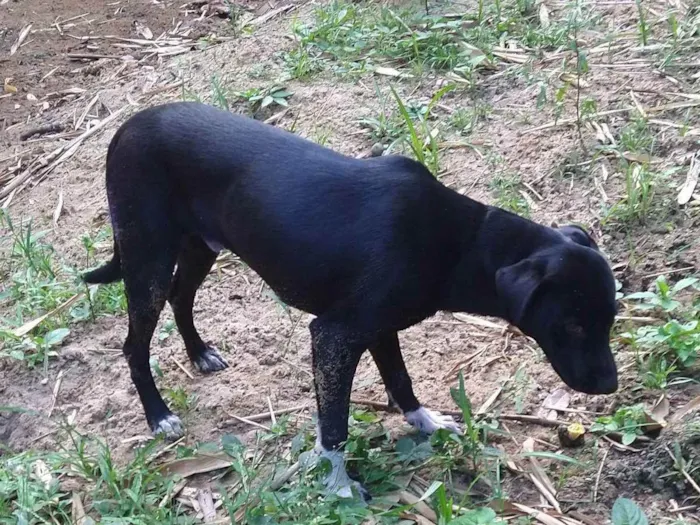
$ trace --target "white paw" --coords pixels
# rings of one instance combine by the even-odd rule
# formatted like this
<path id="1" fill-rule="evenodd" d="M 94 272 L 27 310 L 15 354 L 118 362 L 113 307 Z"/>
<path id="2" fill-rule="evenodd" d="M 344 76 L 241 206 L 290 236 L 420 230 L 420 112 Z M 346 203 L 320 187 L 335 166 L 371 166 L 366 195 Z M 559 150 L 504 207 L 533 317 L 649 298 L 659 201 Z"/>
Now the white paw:
<path id="1" fill-rule="evenodd" d="M 423 407 L 421 407 L 416 410 L 405 413 L 406 420 L 414 427 L 427 434 L 431 434 L 440 429 L 446 429 L 456 433 L 462 432 L 460 427 L 451 416 L 442 414 L 436 411 L 429 410 Z"/>
<path id="2" fill-rule="evenodd" d="M 324 459 L 328 460 L 331 465 L 331 470 L 323 480 L 326 494 L 334 494 L 341 498 L 355 498 L 359 496 L 361 500 L 368 501 L 371 499 L 367 490 L 358 482 L 350 478 L 345 468 L 344 454 L 340 451 L 326 451 L 322 447 L 318 447 L 303 460 L 299 458 L 307 468 L 316 465 L 320 461 Z"/>
<path id="3" fill-rule="evenodd" d="M 175 441 L 184 435 L 184 428 L 182 423 L 178 416 L 170 414 L 156 424 L 152 430 L 154 435 L 161 435 L 170 441 Z"/>

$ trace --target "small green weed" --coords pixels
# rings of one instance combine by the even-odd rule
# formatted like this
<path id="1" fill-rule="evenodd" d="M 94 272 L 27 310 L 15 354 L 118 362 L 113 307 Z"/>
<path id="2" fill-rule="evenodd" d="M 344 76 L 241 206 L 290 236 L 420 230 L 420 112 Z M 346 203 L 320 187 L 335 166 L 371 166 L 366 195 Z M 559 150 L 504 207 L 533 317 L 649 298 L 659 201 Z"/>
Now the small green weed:
<path id="1" fill-rule="evenodd" d="M 624 301 L 631 301 L 630 308 L 634 310 L 655 313 L 662 316 L 664 323 L 659 326 L 652 325 L 642 326 L 633 331 L 620 334 L 622 342 L 630 345 L 639 352 L 638 361 L 645 385 L 656 388 L 664 388 L 669 385 L 669 379 L 673 373 L 684 370 L 696 363 L 700 352 L 700 313 L 696 304 L 685 306 L 682 300 L 683 292 L 691 289 L 700 290 L 700 279 L 693 277 L 687 277 L 670 286 L 665 276 L 658 276 L 652 290 L 630 294 L 624 297 Z"/>
<path id="2" fill-rule="evenodd" d="M 620 145 L 624 151 L 636 153 L 643 153 L 652 154 L 655 139 L 650 130 L 646 119 L 641 117 L 637 117 L 622 128 L 619 135 Z"/>
<path id="3" fill-rule="evenodd" d="M 641 508 L 633 501 L 629 499 L 620 497 L 614 503 L 611 514 L 611 521 L 612 525 L 648 525 L 649 522 Z"/>
<path id="4" fill-rule="evenodd" d="M 288 106 L 288 99 L 293 96 L 292 92 L 286 90 L 284 86 L 278 85 L 273 85 L 267 88 L 255 88 L 242 92 L 235 92 L 234 95 L 240 99 L 248 102 L 250 110 L 253 113 L 265 108 L 276 105 L 286 107 Z"/>
<path id="5" fill-rule="evenodd" d="M 645 10 L 641 0 L 635 0 L 639 19 L 638 24 L 638 28 L 641 42 L 643 46 L 647 46 L 648 44 L 650 33 L 650 28 L 647 22 Z"/>
<path id="6" fill-rule="evenodd" d="M 634 163 L 628 165 L 625 174 L 625 195 L 606 212 L 603 223 L 616 222 L 628 224 L 644 224 L 648 219 L 653 208 L 653 203 L 658 175 L 650 170 L 648 166 Z"/>
<path id="7" fill-rule="evenodd" d="M 217 107 L 226 111 L 230 111 L 229 99 L 229 95 L 228 91 L 224 86 L 218 76 L 214 75 L 211 80 L 212 104 Z"/>
<path id="8" fill-rule="evenodd" d="M 688 277 L 680 280 L 673 285 L 669 284 L 666 276 L 660 275 L 654 282 L 653 289 L 645 292 L 637 292 L 626 295 L 624 299 L 630 301 L 634 301 L 632 308 L 639 311 L 655 311 L 663 314 L 668 318 L 673 314 L 682 310 L 683 304 L 680 299 L 681 293 L 685 290 L 692 288 L 700 291 L 700 278 L 694 277 Z"/>
<path id="9" fill-rule="evenodd" d="M 495 176 L 491 181 L 490 185 L 492 190 L 495 194 L 495 204 L 500 207 L 527 218 L 530 214 L 530 207 L 528 201 L 522 195 L 521 178 L 516 174 L 510 174 L 502 173 Z"/>
<path id="10" fill-rule="evenodd" d="M 166 389 L 164 393 L 174 410 L 179 413 L 185 414 L 194 408 L 197 400 L 197 396 L 193 394 L 189 394 L 182 386 Z"/>
<path id="11" fill-rule="evenodd" d="M 619 408 L 612 416 L 606 416 L 598 417 L 589 429 L 593 432 L 605 433 L 618 432 L 622 434 L 622 443 L 625 445 L 631 445 L 639 436 L 643 434 L 643 429 L 648 423 L 648 417 L 643 405 L 636 405 L 632 406 Z"/>
<path id="12" fill-rule="evenodd" d="M 323 70 L 323 62 L 313 55 L 309 48 L 299 45 L 290 51 L 286 52 L 282 55 L 282 59 L 291 78 L 300 80 L 305 79 Z"/>
<path id="13" fill-rule="evenodd" d="M 477 103 L 473 108 L 461 108 L 456 110 L 450 117 L 450 125 L 454 128 L 462 135 L 468 135 L 475 131 L 479 125 L 488 115 L 491 111 L 490 107 L 484 104 Z"/>
<path id="14" fill-rule="evenodd" d="M 159 331 L 158 336 L 158 340 L 162 342 L 169 338 L 177 329 L 175 321 L 171 319 L 169 319 L 164 322 Z"/>
<path id="15" fill-rule="evenodd" d="M 392 85 L 390 88 L 408 132 L 408 140 L 410 148 L 415 158 L 430 170 L 433 175 L 437 177 L 440 171 L 439 146 L 439 128 L 435 126 L 431 127 L 428 122 L 432 109 L 446 93 L 455 89 L 454 85 L 450 84 L 445 86 L 435 93 L 427 106 L 416 111 L 414 107 L 413 116 Z M 414 120 L 417 121 L 418 127 L 414 124 Z M 388 149 L 392 149 L 392 144 Z"/>

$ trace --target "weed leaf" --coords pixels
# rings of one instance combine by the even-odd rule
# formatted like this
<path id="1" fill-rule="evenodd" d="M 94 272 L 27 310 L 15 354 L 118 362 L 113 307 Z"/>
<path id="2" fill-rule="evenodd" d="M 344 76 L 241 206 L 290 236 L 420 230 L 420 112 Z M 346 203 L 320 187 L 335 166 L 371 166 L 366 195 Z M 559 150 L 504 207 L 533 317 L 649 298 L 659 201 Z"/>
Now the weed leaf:
<path id="1" fill-rule="evenodd" d="M 613 506 L 612 513 L 612 525 L 648 525 L 648 521 L 645 515 L 638 505 L 632 500 L 625 498 L 618 498 Z"/>

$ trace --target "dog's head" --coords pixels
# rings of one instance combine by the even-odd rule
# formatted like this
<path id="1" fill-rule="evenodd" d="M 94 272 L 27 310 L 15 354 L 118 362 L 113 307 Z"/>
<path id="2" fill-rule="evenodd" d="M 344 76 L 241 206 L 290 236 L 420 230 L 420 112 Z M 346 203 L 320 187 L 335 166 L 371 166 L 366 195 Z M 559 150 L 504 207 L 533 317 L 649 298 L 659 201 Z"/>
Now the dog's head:
<path id="1" fill-rule="evenodd" d="M 616 314 L 615 283 L 612 270 L 589 235 L 576 225 L 556 229 L 562 235 L 561 240 L 517 263 L 499 270 L 496 276 L 496 284 L 499 296 L 504 303 L 510 321 L 536 340 L 563 381 L 573 389 L 590 394 L 605 394 L 614 392 L 618 386 L 617 369 L 609 344 L 610 332 Z"/>

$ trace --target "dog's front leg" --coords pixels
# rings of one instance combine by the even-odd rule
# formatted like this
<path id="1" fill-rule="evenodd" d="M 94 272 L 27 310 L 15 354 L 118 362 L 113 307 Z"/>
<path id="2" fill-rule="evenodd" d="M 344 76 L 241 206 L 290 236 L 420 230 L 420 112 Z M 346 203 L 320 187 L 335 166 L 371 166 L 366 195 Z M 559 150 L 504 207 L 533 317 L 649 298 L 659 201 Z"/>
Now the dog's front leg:
<path id="1" fill-rule="evenodd" d="M 400 408 L 409 423 L 421 431 L 430 434 L 439 429 L 446 429 L 456 432 L 462 432 L 452 417 L 443 415 L 438 412 L 429 410 L 422 406 L 414 394 L 412 383 L 401 354 L 398 336 L 395 332 L 380 337 L 378 341 L 370 347 L 371 354 L 380 372 L 389 398 L 389 404 Z"/>
<path id="2" fill-rule="evenodd" d="M 351 479 L 347 473 L 342 448 L 348 438 L 348 424 L 350 397 L 353 379 L 359 360 L 366 346 L 359 342 L 355 334 L 345 324 L 318 318 L 311 323 L 313 371 L 318 409 L 318 421 L 316 451 L 321 458 L 329 460 L 332 469 L 324 481 L 327 490 L 343 497 L 353 497 L 353 492 L 358 493 L 365 500 L 369 499 L 369 494 L 360 483 Z"/>

